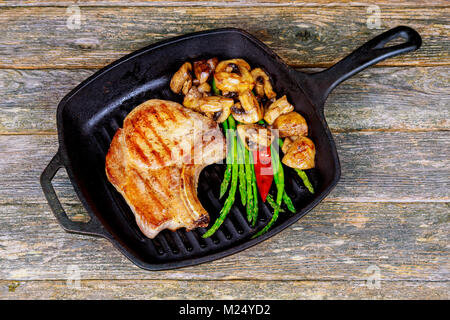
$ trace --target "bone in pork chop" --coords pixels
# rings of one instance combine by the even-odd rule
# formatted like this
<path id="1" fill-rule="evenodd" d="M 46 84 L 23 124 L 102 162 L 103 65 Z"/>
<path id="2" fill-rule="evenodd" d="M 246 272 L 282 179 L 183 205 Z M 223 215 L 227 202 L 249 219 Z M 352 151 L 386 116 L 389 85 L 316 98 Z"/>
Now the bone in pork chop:
<path id="1" fill-rule="evenodd" d="M 147 101 L 138 106 L 125 118 L 123 128 L 117 131 L 112 141 L 106 157 L 106 174 L 109 180 L 124 197 L 134 214 L 138 226 L 147 237 L 153 238 L 163 229 L 175 230 L 184 227 L 189 230 L 199 227 L 206 227 L 209 222 L 209 216 L 197 197 L 197 185 L 199 174 L 205 166 L 223 160 L 225 152 L 225 139 L 216 122 L 175 102 L 154 99 Z"/>

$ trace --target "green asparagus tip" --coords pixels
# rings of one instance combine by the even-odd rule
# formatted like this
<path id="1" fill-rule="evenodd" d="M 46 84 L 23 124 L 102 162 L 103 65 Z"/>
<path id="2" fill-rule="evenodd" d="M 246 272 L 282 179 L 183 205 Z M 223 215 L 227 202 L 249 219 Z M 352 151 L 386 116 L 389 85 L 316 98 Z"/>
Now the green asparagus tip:
<path id="1" fill-rule="evenodd" d="M 217 89 L 214 77 L 211 82 L 212 92 L 213 90 L 214 95 L 221 95 L 221 91 L 218 89 Z"/>
<path id="2" fill-rule="evenodd" d="M 302 180 L 305 186 L 309 191 L 312 194 L 314 194 L 314 189 L 311 183 L 308 178 L 308 177 L 304 171 L 299 169 L 295 169 L 295 170 L 298 174 Z"/>

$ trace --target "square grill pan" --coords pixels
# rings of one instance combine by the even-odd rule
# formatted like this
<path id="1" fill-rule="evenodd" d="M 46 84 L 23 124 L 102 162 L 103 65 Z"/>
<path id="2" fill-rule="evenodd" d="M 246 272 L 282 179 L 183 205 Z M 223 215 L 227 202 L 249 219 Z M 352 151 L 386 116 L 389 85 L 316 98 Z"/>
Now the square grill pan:
<path id="1" fill-rule="evenodd" d="M 59 150 L 41 175 L 41 185 L 54 214 L 64 229 L 69 232 L 105 237 L 115 245 L 127 258 L 140 267 L 149 270 L 163 270 L 193 265 L 217 259 L 238 252 L 256 244 L 278 233 L 301 218 L 319 203 L 336 185 L 340 176 L 340 167 L 335 145 L 323 114 L 323 105 L 330 91 L 339 83 L 370 65 L 389 57 L 417 49 L 421 45 L 420 36 L 413 30 L 407 27 L 397 27 L 373 39 L 332 67 L 320 73 L 306 74 L 298 72 L 289 67 L 265 45 L 243 30 L 231 28 L 213 30 L 185 35 L 149 46 L 124 57 L 94 74 L 65 96 L 58 106 L 57 119 Z M 173 94 L 169 87 L 170 78 L 184 61 L 217 56 L 220 60 L 240 57 L 249 62 L 252 67 L 263 67 L 272 78 L 274 89 L 280 96 L 285 94 L 308 123 L 311 137 L 316 146 L 316 168 L 307 172 L 315 190 L 315 194 L 310 194 L 294 170 L 285 167 L 286 191 L 292 199 L 297 210 L 296 214 L 282 213 L 269 232 L 255 239 L 250 238 L 271 219 L 272 209 L 260 201 L 260 216 L 256 227 L 252 228 L 247 221 L 245 210 L 238 199 L 221 227 L 212 237 L 205 239 L 201 237 L 206 228 L 198 228 L 189 232 L 182 228 L 174 232 L 165 229 L 154 239 L 146 238 L 138 228 L 133 214 L 123 198 L 108 181 L 105 172 L 105 157 L 114 134 L 122 125 L 124 119 L 132 109 L 148 99 L 164 99 L 181 102 L 180 96 Z M 74 189 L 90 216 L 88 223 L 70 221 L 55 193 L 51 181 L 58 170 L 62 167 L 66 169 Z M 204 169 L 199 177 L 198 196 L 203 206 L 210 213 L 211 223 L 216 219 L 224 201 L 217 199 L 225 165 L 212 164 Z M 385 48 L 386 43 L 398 37 L 404 38 L 404 43 Z"/>

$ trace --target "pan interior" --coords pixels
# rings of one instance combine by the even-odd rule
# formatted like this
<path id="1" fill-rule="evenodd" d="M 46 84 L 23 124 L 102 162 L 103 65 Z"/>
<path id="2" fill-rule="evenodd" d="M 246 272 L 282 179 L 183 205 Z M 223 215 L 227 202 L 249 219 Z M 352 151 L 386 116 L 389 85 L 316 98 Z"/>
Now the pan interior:
<path id="1" fill-rule="evenodd" d="M 298 214 L 281 213 L 277 225 L 285 227 L 302 216 L 318 202 L 335 179 L 336 164 L 332 154 L 334 146 L 328 137 L 326 123 L 302 92 L 290 74 L 288 67 L 268 49 L 246 35 L 236 31 L 207 33 L 174 41 L 144 49 L 99 72 L 71 93 L 58 109 L 58 123 L 61 149 L 64 154 L 74 184 L 92 212 L 96 215 L 133 262 L 146 269 L 171 268 L 203 262 L 247 248 L 250 238 L 261 226 L 266 224 L 271 217 L 272 209 L 263 203 L 260 207 L 260 218 L 256 228 L 251 228 L 246 220 L 246 213 L 237 194 L 235 204 L 223 225 L 211 238 L 204 239 L 200 236 L 207 230 L 200 228 L 187 233 L 183 228 L 175 232 L 164 230 L 153 240 L 146 238 L 136 225 L 133 214 L 122 197 L 107 180 L 105 173 L 105 157 L 114 133 L 122 126 L 124 117 L 136 106 L 149 99 L 164 99 L 181 102 L 181 97 L 172 93 L 169 87 L 170 78 L 184 61 L 216 56 L 222 59 L 241 57 L 246 60 L 254 67 L 263 67 L 271 75 L 275 90 L 279 96 L 286 94 L 288 98 L 306 119 L 310 128 L 310 135 L 317 147 L 316 168 L 307 172 L 317 193 L 311 195 L 293 169 L 285 168 L 287 194 L 292 198 Z M 200 176 L 198 188 L 199 199 L 214 221 L 223 205 L 223 200 L 218 199 L 219 189 L 225 166 L 213 164 L 204 169 Z M 273 228 L 272 235 L 283 228 Z"/>

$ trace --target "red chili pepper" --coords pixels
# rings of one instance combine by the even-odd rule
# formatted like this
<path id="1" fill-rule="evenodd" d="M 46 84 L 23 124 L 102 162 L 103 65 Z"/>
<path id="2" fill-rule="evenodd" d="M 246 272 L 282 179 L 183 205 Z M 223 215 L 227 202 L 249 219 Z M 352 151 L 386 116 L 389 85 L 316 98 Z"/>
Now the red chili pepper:
<path id="1" fill-rule="evenodd" d="M 270 147 L 265 148 L 261 148 L 257 151 L 253 151 L 253 155 L 255 172 L 256 180 L 259 192 L 264 203 L 265 202 L 273 180 L 273 171 L 271 157 L 271 152 Z"/>

